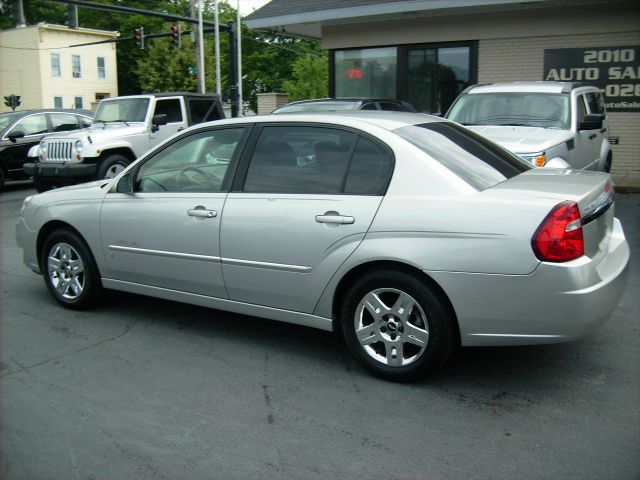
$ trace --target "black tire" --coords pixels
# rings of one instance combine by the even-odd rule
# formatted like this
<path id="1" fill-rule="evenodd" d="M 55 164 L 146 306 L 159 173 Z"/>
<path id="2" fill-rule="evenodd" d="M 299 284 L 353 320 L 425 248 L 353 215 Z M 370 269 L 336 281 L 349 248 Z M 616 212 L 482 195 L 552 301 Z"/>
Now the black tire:
<path id="1" fill-rule="evenodd" d="M 44 243 L 41 252 L 41 264 L 46 285 L 58 303 L 67 308 L 80 310 L 93 307 L 98 301 L 102 290 L 102 286 L 98 269 L 92 254 L 83 239 L 75 231 L 68 229 L 58 229 L 49 234 Z M 82 271 L 78 273 L 74 272 L 74 267 L 82 266 Z"/>
<path id="2" fill-rule="evenodd" d="M 97 179 L 103 179 L 112 178 L 123 169 L 131 163 L 129 159 L 123 155 L 117 154 L 113 154 L 106 157 L 102 160 L 100 162 L 97 173 Z"/>
<path id="3" fill-rule="evenodd" d="M 5 181 L 5 174 L 3 169 L 0 165 L 0 191 L 2 191 L 4 187 Z"/>
<path id="4" fill-rule="evenodd" d="M 604 172 L 609 173 L 610 173 L 612 165 L 612 155 L 613 154 L 609 153 L 606 159 L 604 167 Z"/>
<path id="5" fill-rule="evenodd" d="M 454 346 L 455 318 L 447 301 L 433 288 L 423 281 L 408 273 L 394 270 L 381 270 L 369 273 L 357 280 L 347 292 L 340 308 L 340 328 L 344 341 L 358 362 L 377 376 L 391 381 L 409 381 L 426 375 L 429 371 L 442 365 L 450 355 Z M 377 306 L 386 307 L 393 306 L 403 293 L 403 310 L 378 308 L 381 312 L 376 320 L 371 308 L 364 307 L 364 299 L 374 293 L 381 303 Z M 392 313 L 408 311 L 406 318 Z M 356 331 L 357 327 L 365 339 L 359 340 Z M 398 359 L 399 348 L 403 357 Z M 403 364 L 389 365 L 399 361 Z M 420 340 L 423 346 L 415 345 Z"/>
<path id="6" fill-rule="evenodd" d="M 34 178 L 34 186 L 36 190 L 38 193 L 42 193 L 50 190 L 56 187 L 55 186 L 55 185 L 45 182 L 41 180 L 35 180 Z"/>

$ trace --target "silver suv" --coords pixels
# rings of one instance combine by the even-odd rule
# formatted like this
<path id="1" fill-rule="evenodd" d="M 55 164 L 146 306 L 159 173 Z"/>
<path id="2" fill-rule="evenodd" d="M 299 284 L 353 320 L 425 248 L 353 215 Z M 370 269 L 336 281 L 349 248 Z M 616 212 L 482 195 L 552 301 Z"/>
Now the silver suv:
<path id="1" fill-rule="evenodd" d="M 607 116 L 602 91 L 596 87 L 575 83 L 539 81 L 486 84 L 472 86 L 463 91 L 446 114 L 446 118 L 464 125 L 509 150 L 537 167 L 545 166 L 595 170 L 609 172 L 612 164 L 612 155 L 608 138 Z"/>

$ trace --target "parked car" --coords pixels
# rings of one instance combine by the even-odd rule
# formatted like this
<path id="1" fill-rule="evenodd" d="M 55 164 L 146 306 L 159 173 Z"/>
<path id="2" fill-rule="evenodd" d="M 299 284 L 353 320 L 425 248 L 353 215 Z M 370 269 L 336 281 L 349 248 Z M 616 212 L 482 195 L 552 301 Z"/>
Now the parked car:
<path id="1" fill-rule="evenodd" d="M 352 112 L 346 113 L 260 116 L 220 121 L 192 127 L 150 151 L 114 178 L 54 190 L 25 199 L 15 232 L 27 266 L 42 275 L 53 297 L 64 307 L 75 309 L 93 307 L 104 287 L 340 332 L 356 359 L 375 374 L 395 381 L 414 378 L 443 363 L 457 345 L 520 345 L 570 341 L 592 331 L 610 315 L 622 295 L 630 252 L 620 222 L 614 216 L 612 183 L 609 174 L 536 168 L 460 125 L 432 116 L 408 113 Z"/>
<path id="2" fill-rule="evenodd" d="M 608 138 L 608 125 L 605 105 L 601 90 L 596 87 L 577 83 L 541 81 L 485 84 L 468 87 L 454 102 L 445 116 L 467 127 L 497 143 L 538 167 L 544 166 L 566 168 L 571 168 L 609 172 L 612 164 L 612 154 Z"/>
<path id="3" fill-rule="evenodd" d="M 85 128 L 91 125 L 93 112 L 86 110 L 49 109 L 27 110 L 0 114 L 0 192 L 6 179 L 20 180 L 28 178 L 23 169 L 30 148 L 39 143 L 42 139 L 50 136 L 55 133 Z"/>
<path id="4" fill-rule="evenodd" d="M 102 100 L 97 109 L 93 126 L 89 130 L 63 135 L 55 135 L 41 142 L 34 158 L 24 165 L 25 172 L 34 177 L 36 189 L 40 192 L 56 187 L 97 179 L 114 177 L 134 160 L 178 131 L 194 124 L 224 118 L 224 112 L 217 96 L 188 93 L 164 93 L 117 97 Z"/>
<path id="5" fill-rule="evenodd" d="M 413 106 L 408 102 L 391 99 L 351 98 L 324 98 L 292 102 L 276 109 L 273 114 L 290 113 L 311 112 L 347 111 L 354 110 L 377 110 L 392 111 L 415 112 Z"/>

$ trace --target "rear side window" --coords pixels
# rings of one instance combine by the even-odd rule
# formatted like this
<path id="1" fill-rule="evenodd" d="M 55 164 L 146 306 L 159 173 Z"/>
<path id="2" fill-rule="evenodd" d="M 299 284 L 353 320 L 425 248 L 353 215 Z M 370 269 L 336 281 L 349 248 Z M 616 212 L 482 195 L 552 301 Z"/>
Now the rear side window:
<path id="1" fill-rule="evenodd" d="M 183 121 L 181 105 L 179 99 L 166 99 L 161 100 L 157 100 L 154 115 L 161 114 L 167 114 L 167 123 L 174 123 Z"/>
<path id="2" fill-rule="evenodd" d="M 373 142 L 363 137 L 359 137 L 350 166 L 344 190 L 344 193 L 366 195 L 379 195 L 384 194 L 393 170 L 393 159 L 390 153 Z"/>
<path id="3" fill-rule="evenodd" d="M 79 128 L 78 121 L 76 116 L 72 114 L 62 113 L 53 113 L 49 114 L 53 129 L 54 132 L 58 132 L 74 130 Z"/>
<path id="4" fill-rule="evenodd" d="M 396 134 L 405 139 L 439 162 L 466 182 L 478 190 L 483 190 L 528 170 L 534 168 L 519 158 L 475 133 L 455 123 L 435 122 L 423 124 L 408 126 L 393 130 Z"/>
<path id="5" fill-rule="evenodd" d="M 380 106 L 382 110 L 389 111 L 407 111 L 407 109 L 401 105 L 395 103 L 389 102 L 380 102 Z"/>
<path id="6" fill-rule="evenodd" d="M 353 133 L 326 127 L 289 126 L 285 127 L 268 126 L 262 129 L 251 159 L 245 182 L 244 191 L 249 192 L 276 193 L 302 193 L 333 194 L 340 193 L 348 165 L 350 149 L 355 137 Z"/>

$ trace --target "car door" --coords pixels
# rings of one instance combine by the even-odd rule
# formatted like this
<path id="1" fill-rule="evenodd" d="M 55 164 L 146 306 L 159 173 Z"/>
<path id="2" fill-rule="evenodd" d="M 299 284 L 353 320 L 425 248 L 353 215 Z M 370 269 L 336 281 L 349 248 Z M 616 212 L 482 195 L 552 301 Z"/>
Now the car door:
<path id="1" fill-rule="evenodd" d="M 588 112 L 586 98 L 585 94 L 579 94 L 576 98 L 576 122 L 575 128 L 576 132 L 575 143 L 575 149 L 571 152 L 570 163 L 573 168 L 584 169 L 592 169 L 596 167 L 599 159 L 602 134 L 599 129 L 583 130 L 579 130 L 579 125 L 585 118 Z"/>
<path id="2" fill-rule="evenodd" d="M 106 270 L 102 276 L 116 280 L 221 298 L 227 297 L 222 277 L 219 246 L 219 229 L 226 196 L 233 174 L 237 153 L 241 147 L 246 126 L 234 126 L 230 128 L 210 129 L 193 133 L 180 138 L 153 154 L 130 172 L 134 193 L 111 192 L 106 196 L 101 210 L 100 223 Z"/>
<path id="3" fill-rule="evenodd" d="M 254 133 L 255 148 L 244 156 L 241 168 L 247 174 L 239 175 L 225 205 L 225 214 L 222 220 L 221 243 L 222 268 L 229 297 L 233 300 L 301 312 L 312 313 L 323 290 L 338 268 L 359 245 L 368 229 L 381 202 L 393 168 L 393 156 L 387 148 L 360 133 L 328 126 L 295 124 L 287 125 L 264 125 Z"/>
<path id="4" fill-rule="evenodd" d="M 48 126 L 46 117 L 44 113 L 39 113 L 26 116 L 16 123 L 7 133 L 2 140 L 6 146 L 3 150 L 2 154 L 5 159 L 7 171 L 21 173 L 23 165 L 26 161 L 28 152 L 31 147 L 38 144 L 48 132 Z M 18 132 L 22 132 L 25 136 L 10 140 L 9 135 Z"/>
<path id="5" fill-rule="evenodd" d="M 150 134 L 149 148 L 152 148 L 168 138 L 175 133 L 183 129 L 188 125 L 184 115 L 183 100 L 181 97 L 171 97 L 165 98 L 164 97 L 156 99 L 152 119 L 155 115 L 162 114 L 166 115 L 167 124 L 159 126 L 158 130 Z"/>

